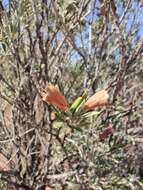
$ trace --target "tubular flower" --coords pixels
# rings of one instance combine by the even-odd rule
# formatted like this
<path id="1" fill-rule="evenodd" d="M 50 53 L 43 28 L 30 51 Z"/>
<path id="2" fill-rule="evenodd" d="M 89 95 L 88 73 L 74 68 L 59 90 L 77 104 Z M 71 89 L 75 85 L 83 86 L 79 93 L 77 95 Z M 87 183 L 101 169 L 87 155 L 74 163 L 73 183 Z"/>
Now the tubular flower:
<path id="1" fill-rule="evenodd" d="M 84 109 L 88 110 L 93 109 L 96 107 L 98 107 L 103 106 L 108 104 L 108 100 L 109 96 L 106 90 L 102 90 L 97 92 L 87 100 L 84 105 Z"/>
<path id="2" fill-rule="evenodd" d="M 51 104 L 55 106 L 64 111 L 66 111 L 68 109 L 68 105 L 66 100 L 65 98 L 58 89 L 58 88 L 51 84 L 49 84 L 45 90 L 44 94 L 43 92 L 42 95 L 42 100 Z"/>
<path id="3" fill-rule="evenodd" d="M 110 136 L 113 132 L 113 127 L 111 123 L 109 126 L 102 131 L 99 135 L 100 140 L 102 141 L 109 137 L 109 134 Z"/>

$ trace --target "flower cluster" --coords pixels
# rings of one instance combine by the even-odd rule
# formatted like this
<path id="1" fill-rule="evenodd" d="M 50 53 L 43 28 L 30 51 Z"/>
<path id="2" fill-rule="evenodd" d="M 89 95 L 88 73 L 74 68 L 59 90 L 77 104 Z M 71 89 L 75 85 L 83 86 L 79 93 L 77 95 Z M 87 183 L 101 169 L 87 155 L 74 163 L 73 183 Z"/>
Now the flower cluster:
<path id="1" fill-rule="evenodd" d="M 58 89 L 58 88 L 51 84 L 49 84 L 46 88 L 44 93 L 42 93 L 42 97 L 43 101 L 44 101 L 54 106 L 55 106 L 63 111 L 67 111 L 68 109 L 68 104 L 66 99 L 61 93 Z M 83 108 L 85 110 L 91 110 L 97 107 L 99 107 L 107 105 L 108 103 L 109 96 L 106 90 L 101 90 L 97 92 L 92 96 L 84 103 Z"/>

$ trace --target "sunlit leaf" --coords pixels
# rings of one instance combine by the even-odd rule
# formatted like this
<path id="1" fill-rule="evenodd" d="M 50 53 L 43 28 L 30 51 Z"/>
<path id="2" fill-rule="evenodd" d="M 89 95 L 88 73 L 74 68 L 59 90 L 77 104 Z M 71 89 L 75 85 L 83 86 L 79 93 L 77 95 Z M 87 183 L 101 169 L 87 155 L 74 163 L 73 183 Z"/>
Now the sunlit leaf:
<path id="1" fill-rule="evenodd" d="M 89 117 L 96 116 L 96 117 L 100 115 L 101 113 L 101 111 L 91 111 L 89 112 L 88 112 L 82 115 L 82 117 L 86 118 Z"/>
<path id="2" fill-rule="evenodd" d="M 56 121 L 55 121 L 53 125 L 53 127 L 58 129 L 62 127 L 63 123 L 64 122 Z"/>

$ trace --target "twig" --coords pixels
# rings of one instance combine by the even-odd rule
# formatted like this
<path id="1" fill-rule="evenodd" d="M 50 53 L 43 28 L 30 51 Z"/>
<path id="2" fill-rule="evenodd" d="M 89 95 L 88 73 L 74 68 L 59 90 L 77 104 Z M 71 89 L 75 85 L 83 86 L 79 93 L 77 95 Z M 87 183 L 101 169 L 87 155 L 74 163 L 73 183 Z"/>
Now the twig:
<path id="1" fill-rule="evenodd" d="M 59 174 L 48 175 L 46 176 L 48 180 L 49 179 L 58 179 L 67 178 L 72 176 L 76 174 L 78 172 L 74 171 L 69 171 L 71 172 L 67 172 Z"/>

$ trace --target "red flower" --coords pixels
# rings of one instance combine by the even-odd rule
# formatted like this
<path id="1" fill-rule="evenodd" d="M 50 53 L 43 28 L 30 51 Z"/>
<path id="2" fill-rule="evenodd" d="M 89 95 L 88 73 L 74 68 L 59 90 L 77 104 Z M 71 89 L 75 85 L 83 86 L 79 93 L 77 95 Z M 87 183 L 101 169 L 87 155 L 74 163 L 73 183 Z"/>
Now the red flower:
<path id="1" fill-rule="evenodd" d="M 64 111 L 66 111 L 68 109 L 68 105 L 66 100 L 65 98 L 58 89 L 58 88 L 51 84 L 49 84 L 46 88 L 44 93 L 42 93 L 42 97 L 43 101 L 47 102 L 59 108 Z"/>
<path id="2" fill-rule="evenodd" d="M 100 140 L 102 141 L 106 139 L 106 137 L 107 139 L 109 135 L 113 133 L 113 127 L 111 123 L 109 126 L 102 131 L 99 135 Z"/>

